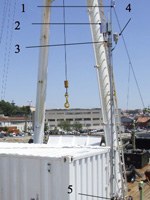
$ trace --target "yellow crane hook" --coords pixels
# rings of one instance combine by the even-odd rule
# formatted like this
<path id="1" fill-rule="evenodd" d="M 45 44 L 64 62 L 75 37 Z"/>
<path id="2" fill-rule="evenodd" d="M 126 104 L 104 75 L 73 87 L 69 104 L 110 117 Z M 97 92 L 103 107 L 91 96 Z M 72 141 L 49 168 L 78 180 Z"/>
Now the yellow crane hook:
<path id="1" fill-rule="evenodd" d="M 67 108 L 71 107 L 70 106 L 68 99 L 69 95 L 67 90 L 69 86 L 68 80 L 67 80 L 63 82 L 65 83 L 64 84 L 66 89 L 65 98 L 66 96 L 66 103 L 63 105 Z"/>

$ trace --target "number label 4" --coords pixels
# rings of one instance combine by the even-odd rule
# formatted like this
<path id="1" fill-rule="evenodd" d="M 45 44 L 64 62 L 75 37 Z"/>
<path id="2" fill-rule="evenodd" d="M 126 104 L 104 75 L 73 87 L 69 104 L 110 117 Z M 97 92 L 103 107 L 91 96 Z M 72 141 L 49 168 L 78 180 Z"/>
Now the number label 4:
<path id="1" fill-rule="evenodd" d="M 128 6 L 126 8 L 127 11 L 131 12 L 131 4 L 128 4 Z"/>

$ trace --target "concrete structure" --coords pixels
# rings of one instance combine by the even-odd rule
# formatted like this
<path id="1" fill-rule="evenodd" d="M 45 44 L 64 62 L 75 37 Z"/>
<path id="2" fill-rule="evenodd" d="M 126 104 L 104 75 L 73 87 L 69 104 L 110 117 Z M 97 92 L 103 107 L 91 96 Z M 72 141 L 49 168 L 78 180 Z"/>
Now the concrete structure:
<path id="1" fill-rule="evenodd" d="M 48 124 L 50 129 L 52 130 L 56 127 L 58 127 L 58 123 L 59 125 L 60 121 L 69 120 L 71 123 L 72 124 L 76 122 L 82 123 L 83 129 L 102 129 L 103 127 L 103 120 L 101 110 L 100 108 L 94 108 L 92 109 L 47 109 L 45 113 L 45 120 Z"/>

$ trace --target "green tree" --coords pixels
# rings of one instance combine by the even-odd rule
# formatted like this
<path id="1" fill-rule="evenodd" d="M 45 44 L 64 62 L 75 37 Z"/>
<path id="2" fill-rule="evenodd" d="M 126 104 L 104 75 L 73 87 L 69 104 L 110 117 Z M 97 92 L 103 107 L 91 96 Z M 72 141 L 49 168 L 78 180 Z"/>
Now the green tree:
<path id="1" fill-rule="evenodd" d="M 3 131 L 7 132 L 8 131 L 8 127 L 5 126 L 3 129 Z"/>
<path id="2" fill-rule="evenodd" d="M 30 107 L 29 106 L 25 107 L 25 106 L 20 108 L 20 107 L 14 105 L 14 104 L 7 102 L 6 103 L 3 99 L 1 102 L 0 100 L 0 114 L 4 114 L 6 116 L 29 116 L 31 113 Z"/>
<path id="3" fill-rule="evenodd" d="M 78 131 L 82 130 L 82 124 L 78 122 L 75 122 L 72 126 L 74 130 Z"/>
<path id="4" fill-rule="evenodd" d="M 48 123 L 46 122 L 45 121 L 44 127 L 44 131 L 48 131 L 49 129 Z"/>
<path id="5" fill-rule="evenodd" d="M 58 125 L 61 129 L 68 131 L 72 130 L 71 129 L 71 125 L 70 121 L 66 120 L 65 121 L 61 121 Z"/>
<path id="6" fill-rule="evenodd" d="M 56 127 L 58 126 L 55 126 L 54 131 L 56 131 L 56 132 L 60 130 Z"/>

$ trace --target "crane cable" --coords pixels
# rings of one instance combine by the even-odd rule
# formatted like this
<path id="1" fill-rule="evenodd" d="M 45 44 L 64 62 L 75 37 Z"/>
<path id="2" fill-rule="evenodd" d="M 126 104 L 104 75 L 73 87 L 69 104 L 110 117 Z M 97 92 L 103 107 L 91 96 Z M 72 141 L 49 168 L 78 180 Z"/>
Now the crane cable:
<path id="1" fill-rule="evenodd" d="M 138 83 L 134 70 L 131 60 L 127 46 L 124 38 L 123 33 L 121 34 L 125 48 L 127 55 L 127 56 L 129 60 L 130 66 L 132 70 L 133 75 L 136 83 L 137 87 L 141 100 L 143 107 L 144 109 L 145 107 L 144 102 L 142 96 Z M 122 29 L 121 28 L 120 24 L 119 19 L 116 12 L 115 8 L 114 6 L 114 11 L 117 21 L 120 31 L 120 33 Z"/>
<path id="2" fill-rule="evenodd" d="M 65 59 L 65 76 L 66 80 L 64 82 L 64 86 L 65 84 L 66 91 L 65 95 L 66 101 L 64 105 L 66 108 L 69 108 L 70 106 L 68 99 L 69 96 L 68 91 L 69 83 L 67 77 L 67 57 L 66 42 L 66 31 L 65 20 L 66 22 L 65 17 L 65 0 L 63 0 L 63 15 L 64 29 L 64 45 Z"/>

